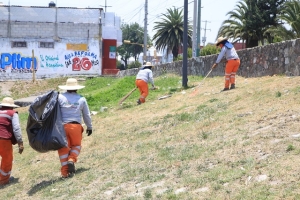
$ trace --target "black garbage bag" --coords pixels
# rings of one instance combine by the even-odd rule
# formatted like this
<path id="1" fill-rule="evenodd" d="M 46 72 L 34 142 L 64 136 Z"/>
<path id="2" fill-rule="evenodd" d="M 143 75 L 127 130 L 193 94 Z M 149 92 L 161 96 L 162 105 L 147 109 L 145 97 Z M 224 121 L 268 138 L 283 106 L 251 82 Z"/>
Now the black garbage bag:
<path id="1" fill-rule="evenodd" d="M 30 106 L 29 110 L 29 114 L 27 122 L 27 127 L 26 129 L 30 146 L 35 150 L 39 152 L 43 153 L 54 150 L 57 150 L 63 147 L 67 146 L 67 141 L 65 131 L 62 122 L 60 107 L 58 101 L 58 97 L 59 93 L 56 91 L 51 91 L 47 93 L 36 98 Z"/>

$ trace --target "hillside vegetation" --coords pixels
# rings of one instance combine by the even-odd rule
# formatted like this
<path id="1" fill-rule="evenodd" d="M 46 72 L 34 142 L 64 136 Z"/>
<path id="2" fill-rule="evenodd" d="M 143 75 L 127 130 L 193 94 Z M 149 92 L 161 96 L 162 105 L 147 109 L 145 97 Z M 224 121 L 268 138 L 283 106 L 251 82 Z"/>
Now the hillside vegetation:
<path id="1" fill-rule="evenodd" d="M 206 199 L 300 199 L 299 175 L 300 151 L 300 106 L 300 77 L 277 76 L 256 78 L 237 77 L 236 89 L 220 93 L 225 78 L 221 77 L 189 77 L 189 88 L 185 89 L 181 88 L 181 77 L 167 74 L 154 79 L 159 89 L 151 91 L 146 103 L 138 106 L 135 103 L 139 95 L 137 90 L 120 106 L 117 102 L 134 87 L 134 77 L 116 78 L 99 77 L 81 82 L 87 86 L 79 92 L 87 97 L 91 110 L 98 113 L 92 116 L 94 133 L 89 137 L 84 134 L 81 153 L 76 167 L 78 171 L 74 177 L 67 179 L 60 179 L 60 164 L 57 152 L 37 153 L 29 145 L 25 130 L 28 116 L 28 108 L 18 108 L 22 126 L 25 149 L 22 155 L 17 154 L 17 146 L 14 147 L 14 162 L 12 174 L 15 178 L 9 185 L 1 188 L 0 199 L 104 199 L 132 200 L 149 199 L 191 200 Z M 44 80 L 36 84 L 22 82 L 15 85 L 11 90 L 14 95 L 30 85 L 27 96 L 31 90 L 34 94 L 56 88 L 58 84 L 64 84 L 66 79 Z M 168 98 L 158 100 L 161 96 L 172 95 Z"/>

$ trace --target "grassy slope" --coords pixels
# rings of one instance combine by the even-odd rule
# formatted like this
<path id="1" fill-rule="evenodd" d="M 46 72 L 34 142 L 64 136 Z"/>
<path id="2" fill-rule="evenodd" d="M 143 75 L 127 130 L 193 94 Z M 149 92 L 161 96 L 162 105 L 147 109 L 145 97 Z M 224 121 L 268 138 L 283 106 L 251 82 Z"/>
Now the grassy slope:
<path id="1" fill-rule="evenodd" d="M 59 171 L 60 165 L 56 152 L 38 153 L 30 148 L 25 131 L 28 107 L 19 109 L 26 149 L 22 155 L 14 154 L 15 158 L 12 175 L 17 179 L 13 183 L 1 189 L 0 199 L 144 199 L 300 199 L 299 178 L 299 130 L 300 120 L 299 109 L 300 77 L 288 77 L 278 76 L 246 79 L 242 77 L 237 77 L 237 89 L 220 93 L 223 86 L 223 77 L 208 78 L 203 81 L 189 76 L 189 85 L 202 83 L 197 90 L 191 88 L 182 91 L 180 77 L 167 75 L 156 78 L 156 84 L 161 89 L 151 92 L 147 102 L 140 106 L 134 106 L 139 92 L 134 92 L 122 106 L 118 106 L 118 100 L 133 88 L 134 76 L 123 79 L 87 80 L 85 84 L 93 87 L 87 87 L 80 92 L 88 98 L 91 110 L 98 111 L 103 106 L 108 107 L 108 111 L 93 116 L 94 132 L 92 136 L 83 138 L 82 151 L 77 164 L 77 175 L 71 179 L 61 180 Z M 156 98 L 171 93 L 172 97 L 160 101 Z"/>

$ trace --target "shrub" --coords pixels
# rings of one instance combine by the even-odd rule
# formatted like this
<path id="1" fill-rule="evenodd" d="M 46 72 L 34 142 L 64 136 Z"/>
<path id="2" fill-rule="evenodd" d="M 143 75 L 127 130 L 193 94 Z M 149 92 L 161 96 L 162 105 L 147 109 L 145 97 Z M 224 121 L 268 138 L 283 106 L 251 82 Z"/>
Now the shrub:
<path id="1" fill-rule="evenodd" d="M 218 54 L 220 52 L 220 48 L 219 48 L 214 45 L 207 45 L 201 49 L 200 52 L 200 56 L 205 56 L 209 55 Z"/>

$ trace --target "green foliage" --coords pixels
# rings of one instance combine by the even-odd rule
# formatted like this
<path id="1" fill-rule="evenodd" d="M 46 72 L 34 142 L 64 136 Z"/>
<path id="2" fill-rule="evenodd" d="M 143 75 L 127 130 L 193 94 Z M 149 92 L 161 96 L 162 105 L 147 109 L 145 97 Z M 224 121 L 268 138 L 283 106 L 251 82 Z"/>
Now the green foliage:
<path id="1" fill-rule="evenodd" d="M 139 68 L 143 65 L 138 61 L 133 61 L 135 62 L 131 62 L 128 66 L 127 68 L 130 69 L 135 68 Z"/>
<path id="2" fill-rule="evenodd" d="M 121 56 L 121 59 L 124 63 L 126 69 L 127 67 L 128 58 L 133 57 L 136 62 L 139 56 L 143 51 L 143 49 L 142 45 L 144 42 L 144 32 L 143 27 L 140 27 L 139 23 L 134 23 L 132 24 L 122 24 L 121 28 L 122 32 L 122 40 L 129 40 L 130 44 L 123 43 L 122 45 L 117 48 L 118 55 Z M 148 35 L 147 40 L 148 45 L 152 44 L 149 36 Z"/>
<path id="3" fill-rule="evenodd" d="M 192 58 L 192 52 L 193 54 L 192 49 L 193 48 L 188 48 L 187 50 L 187 54 L 188 58 Z"/>
<path id="4" fill-rule="evenodd" d="M 281 97 L 282 93 L 281 95 L 281 92 L 277 91 L 276 93 L 276 97 Z"/>
<path id="5" fill-rule="evenodd" d="M 102 77 L 90 79 L 86 79 L 85 85 L 86 87 L 81 90 L 78 90 L 79 93 L 84 96 L 87 100 L 91 110 L 98 111 L 103 107 L 108 107 L 117 105 L 120 100 L 129 92 L 135 87 L 135 76 L 127 76 L 120 79 L 112 77 Z M 181 77 L 170 75 L 158 77 L 155 78 L 155 85 L 161 88 L 158 90 L 151 90 L 147 99 L 150 100 L 156 99 L 158 95 L 171 94 L 175 92 L 181 91 Z M 135 103 L 135 101 L 138 97 L 139 93 L 137 89 L 132 95 L 130 95 L 126 101 Z M 130 108 L 130 105 L 123 106 Z"/>
<path id="6" fill-rule="evenodd" d="M 147 188 L 144 192 L 144 198 L 147 199 L 151 199 L 152 197 L 152 192 L 150 188 Z"/>
<path id="7" fill-rule="evenodd" d="M 274 27 L 274 29 L 281 26 L 281 22 L 279 21 L 278 16 L 280 13 L 280 7 L 284 4 L 285 0 L 240 0 L 234 9 L 226 14 L 230 17 L 222 23 L 222 27 L 219 29 L 218 36 L 222 36 L 230 38 L 236 41 L 240 40 L 245 41 L 247 48 L 256 47 L 260 42 L 263 46 L 266 40 L 270 43 L 274 41 L 274 35 L 270 33 L 270 28 Z"/>
<path id="8" fill-rule="evenodd" d="M 118 60 L 117 61 L 117 69 L 124 70 L 125 70 L 125 65 L 123 64 Z"/>
<path id="9" fill-rule="evenodd" d="M 192 48 L 188 48 L 187 50 L 187 54 L 188 58 L 192 58 Z M 173 59 L 173 61 L 178 61 L 183 60 L 183 54 L 179 54 L 178 57 Z"/>
<path id="10" fill-rule="evenodd" d="M 219 48 L 214 45 L 207 45 L 200 50 L 200 54 L 201 56 L 205 56 L 209 55 L 218 54 L 220 52 L 220 48 Z"/>
<path id="11" fill-rule="evenodd" d="M 288 145 L 287 149 L 285 150 L 289 152 L 290 151 L 296 150 L 295 149 L 295 147 L 291 144 L 289 145 Z"/>
<path id="12" fill-rule="evenodd" d="M 183 56 L 184 55 L 180 54 L 176 57 L 174 57 L 173 61 L 178 61 L 183 60 Z"/>
<path id="13" fill-rule="evenodd" d="M 284 26 L 283 30 L 285 31 L 279 32 L 282 34 L 276 34 L 278 35 L 282 38 L 287 39 L 292 39 L 299 38 L 300 36 L 300 26 L 299 22 L 300 20 L 300 2 L 296 0 L 291 0 L 293 1 L 287 1 L 282 7 L 281 12 L 278 18 L 283 21 L 285 21 L 289 26 L 290 24 L 290 30 L 287 30 Z"/>

